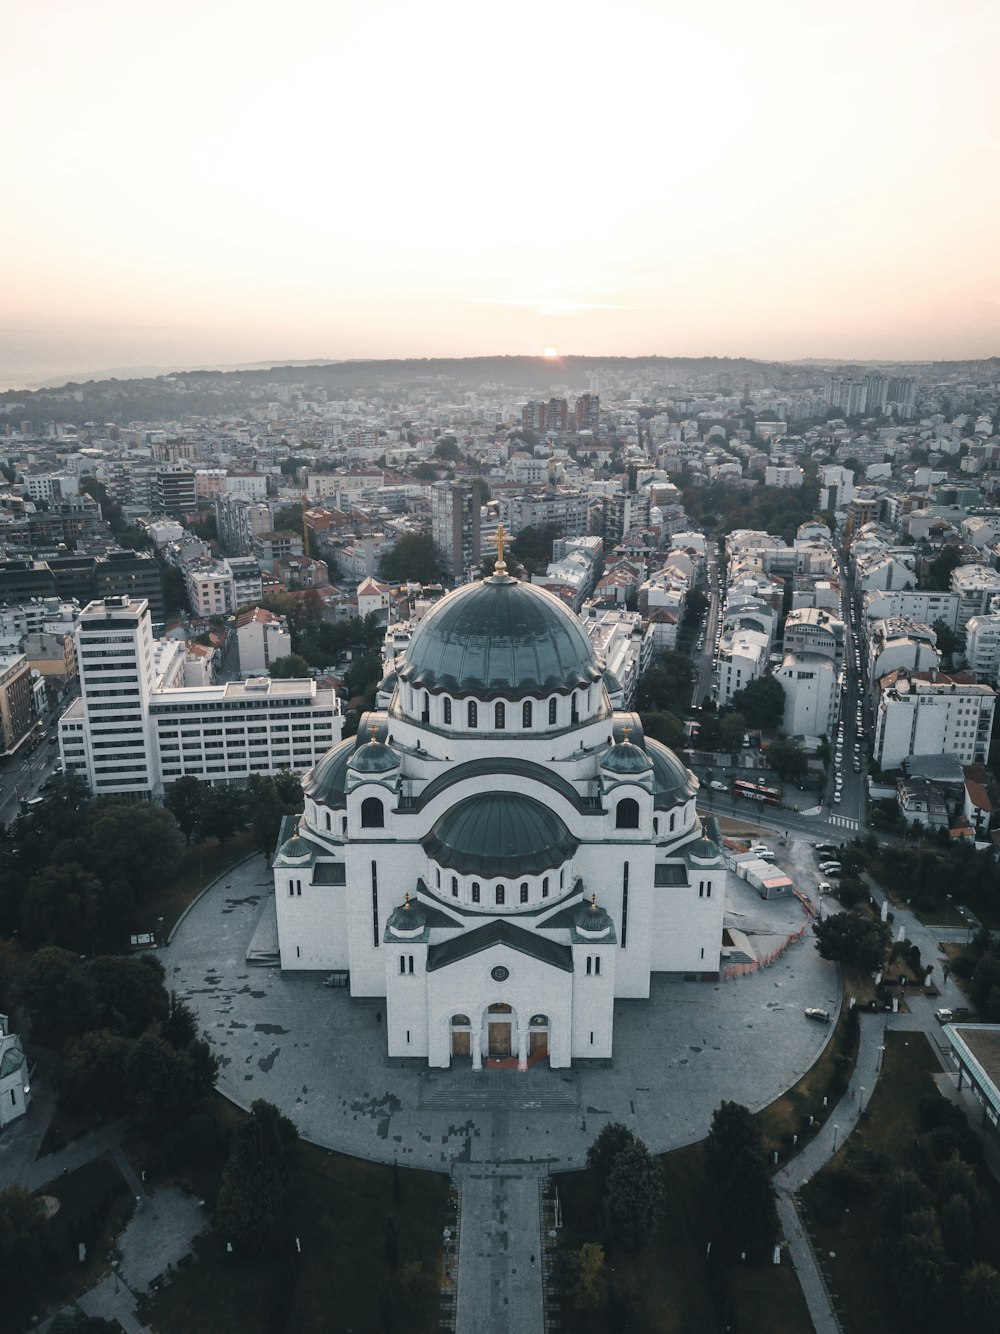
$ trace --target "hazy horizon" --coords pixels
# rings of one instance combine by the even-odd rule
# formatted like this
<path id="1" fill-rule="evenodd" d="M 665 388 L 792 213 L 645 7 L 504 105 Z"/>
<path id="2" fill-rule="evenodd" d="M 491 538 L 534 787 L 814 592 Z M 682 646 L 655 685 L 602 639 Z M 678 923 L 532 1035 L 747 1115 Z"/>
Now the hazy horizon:
<path id="1" fill-rule="evenodd" d="M 930 0 L 845 0 L 833 13 L 772 1 L 717 0 L 696 13 L 679 0 L 624 0 L 611 11 L 596 0 L 512 0 L 501 13 L 455 1 L 291 0 L 279 11 L 256 0 L 233 3 L 7 0 L 0 23 L 9 59 L 0 91 L 9 205 L 0 218 L 0 386 L 117 369 L 292 360 L 520 354 L 747 356 L 767 360 L 895 361 L 981 358 L 1000 353 L 1000 301 L 995 234 L 1000 196 L 1000 92 L 975 72 L 975 54 L 998 49 L 1000 6 L 990 0 L 955 0 L 946 10 Z"/>

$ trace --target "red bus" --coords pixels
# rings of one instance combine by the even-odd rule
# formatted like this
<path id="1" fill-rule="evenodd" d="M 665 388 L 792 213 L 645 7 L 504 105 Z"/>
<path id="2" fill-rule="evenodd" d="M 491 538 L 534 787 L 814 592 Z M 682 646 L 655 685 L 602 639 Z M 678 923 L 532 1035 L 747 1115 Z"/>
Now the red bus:
<path id="1" fill-rule="evenodd" d="M 740 779 L 733 779 L 731 785 L 731 796 L 772 805 L 780 805 L 782 794 L 781 788 L 767 786 L 762 782 L 756 783 Z"/>

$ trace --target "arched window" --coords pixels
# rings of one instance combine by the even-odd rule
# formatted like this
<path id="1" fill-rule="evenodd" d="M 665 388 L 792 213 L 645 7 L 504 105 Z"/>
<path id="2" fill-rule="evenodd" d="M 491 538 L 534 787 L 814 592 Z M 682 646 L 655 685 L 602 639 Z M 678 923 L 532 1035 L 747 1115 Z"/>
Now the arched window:
<path id="1" fill-rule="evenodd" d="M 495 730 L 503 730 L 505 727 L 505 705 L 502 701 L 495 704 Z"/>
<path id="2" fill-rule="evenodd" d="M 496 886 L 495 895 L 495 903 L 502 906 L 505 902 L 505 886 L 501 884 Z"/>
<path id="3" fill-rule="evenodd" d="M 478 882 L 473 882 L 471 889 L 471 901 L 476 904 L 480 903 L 480 886 Z"/>
<path id="4" fill-rule="evenodd" d="M 548 722 L 550 726 L 554 726 L 557 721 L 557 701 L 554 697 L 549 701 L 548 716 Z"/>
<path id="5" fill-rule="evenodd" d="M 361 824 L 363 828 L 384 828 L 384 808 L 381 799 L 370 797 L 363 800 L 361 807 Z"/>
<path id="6" fill-rule="evenodd" d="M 520 886 L 519 897 L 522 904 L 527 903 L 529 899 L 529 887 L 527 882 L 523 882 Z"/>
<path id="7" fill-rule="evenodd" d="M 653 822 L 653 831 L 654 835 L 658 834 L 659 830 L 659 822 L 658 818 L 654 817 Z"/>
<path id="8" fill-rule="evenodd" d="M 457 1013 L 451 1016 L 451 1023 L 453 1027 L 470 1026 L 470 1020 L 468 1015 L 460 1013 Z"/>
<path id="9" fill-rule="evenodd" d="M 529 729 L 532 725 L 532 703 L 529 699 L 522 704 L 522 728 Z"/>
<path id="10" fill-rule="evenodd" d="M 542 897 L 547 898 L 549 894 L 549 877 L 544 877 L 542 884 Z"/>
<path id="11" fill-rule="evenodd" d="M 564 889 L 565 873 L 565 869 L 560 869 L 559 885 L 560 889 Z"/>
<path id="12" fill-rule="evenodd" d="M 440 868 L 435 868 L 436 878 L 436 887 L 440 888 L 442 883 L 441 874 Z"/>
<path id="13" fill-rule="evenodd" d="M 675 819 L 676 817 L 674 813 L 671 813 L 669 821 L 669 832 L 673 832 L 675 828 Z"/>
<path id="14" fill-rule="evenodd" d="M 411 976 L 414 972 L 414 956 L 410 955 L 408 958 L 408 971 Z M 599 965 L 598 970 L 599 972 Z"/>
<path id="15" fill-rule="evenodd" d="M 586 961 L 586 974 L 591 976 L 592 972 L 593 959 L 592 956 L 587 956 Z M 402 964 L 402 958 L 401 960 L 401 966 Z M 402 972 L 402 966 L 401 969 Z"/>
<path id="16" fill-rule="evenodd" d="M 639 806 L 637 801 L 631 798 L 627 798 L 618 802 L 616 809 L 616 828 L 623 829 L 637 829 L 639 825 Z"/>
<path id="17" fill-rule="evenodd" d="M 457 877 L 453 876 L 451 878 L 451 892 L 453 897 L 458 897 L 459 891 L 459 886 Z"/>
<path id="18" fill-rule="evenodd" d="M 452 702 L 450 698 L 445 698 L 443 705 L 443 713 L 444 723 L 449 726 L 452 722 Z"/>
<path id="19" fill-rule="evenodd" d="M 467 723 L 469 728 L 474 730 L 478 725 L 478 709 L 476 700 L 469 700 L 467 708 Z"/>
<path id="20" fill-rule="evenodd" d="M 404 975 L 406 970 L 405 966 L 406 962 L 406 959 L 404 955 L 400 955 L 399 960 L 399 971 L 400 975 Z"/>
<path id="21" fill-rule="evenodd" d="M 430 694 L 424 691 L 421 715 L 421 720 L 423 724 L 428 724 L 430 720 Z"/>
<path id="22" fill-rule="evenodd" d="M 332 831 L 332 817 L 330 812 L 327 812 L 325 816 L 325 826 L 327 831 Z"/>
<path id="23" fill-rule="evenodd" d="M 575 691 L 571 698 L 571 724 L 577 724 L 580 720 L 577 695 Z"/>
<path id="24" fill-rule="evenodd" d="M 594 973 L 599 976 L 601 972 L 601 960 L 600 956 L 595 956 L 595 962 Z M 411 969 L 412 972 L 412 966 Z"/>

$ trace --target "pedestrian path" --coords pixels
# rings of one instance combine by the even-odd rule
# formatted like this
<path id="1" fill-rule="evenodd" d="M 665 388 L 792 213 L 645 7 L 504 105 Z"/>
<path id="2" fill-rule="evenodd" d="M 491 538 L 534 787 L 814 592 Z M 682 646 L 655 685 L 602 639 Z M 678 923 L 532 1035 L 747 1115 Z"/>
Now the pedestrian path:
<path id="1" fill-rule="evenodd" d="M 456 1334 L 543 1334 L 545 1326 L 543 1307 L 543 1270 L 538 1175 L 529 1172 L 507 1173 L 486 1167 L 461 1175 L 462 1203 L 458 1263 Z"/>
<path id="2" fill-rule="evenodd" d="M 778 1195 L 778 1210 L 789 1251 L 817 1334 L 839 1334 L 841 1328 L 830 1293 L 802 1224 L 794 1196 L 829 1160 L 854 1130 L 872 1094 L 881 1069 L 886 1021 L 884 1014 L 861 1014 L 858 1058 L 848 1088 L 821 1128 L 797 1156 L 775 1175 L 774 1182 Z"/>

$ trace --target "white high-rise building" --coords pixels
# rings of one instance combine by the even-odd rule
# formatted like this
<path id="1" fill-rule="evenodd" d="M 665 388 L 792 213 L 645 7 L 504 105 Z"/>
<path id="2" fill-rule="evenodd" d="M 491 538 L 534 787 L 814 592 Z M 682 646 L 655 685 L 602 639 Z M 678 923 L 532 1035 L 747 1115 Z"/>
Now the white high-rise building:
<path id="1" fill-rule="evenodd" d="M 873 756 L 880 769 L 895 769 L 909 755 L 956 754 L 963 764 L 984 763 L 989 751 L 996 697 L 992 686 L 977 683 L 970 674 L 948 674 L 937 672 L 909 672 L 901 670 L 884 678 L 878 705 Z"/>
<path id="2" fill-rule="evenodd" d="M 267 677 L 208 686 L 180 687 L 164 683 L 171 678 L 159 673 L 147 602 L 121 596 L 90 603 L 80 614 L 75 636 L 82 692 L 59 721 L 59 740 L 65 768 L 80 773 L 96 795 L 122 794 L 157 795 L 178 776 L 193 775 L 213 783 L 243 784 L 251 773 L 275 773 L 282 769 L 306 770 L 340 738 L 343 724 L 339 701 L 331 689 L 318 689 L 314 680 L 272 680 Z"/>

